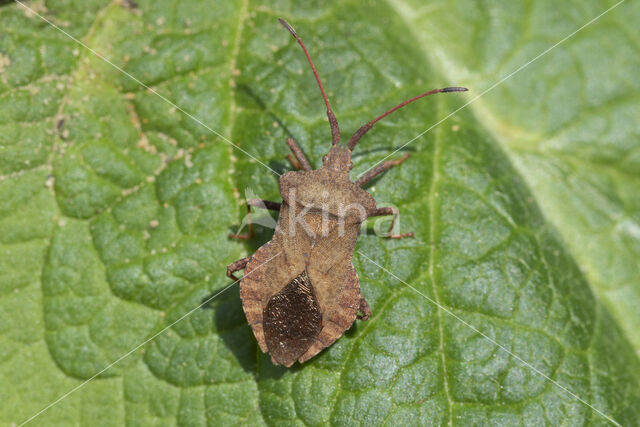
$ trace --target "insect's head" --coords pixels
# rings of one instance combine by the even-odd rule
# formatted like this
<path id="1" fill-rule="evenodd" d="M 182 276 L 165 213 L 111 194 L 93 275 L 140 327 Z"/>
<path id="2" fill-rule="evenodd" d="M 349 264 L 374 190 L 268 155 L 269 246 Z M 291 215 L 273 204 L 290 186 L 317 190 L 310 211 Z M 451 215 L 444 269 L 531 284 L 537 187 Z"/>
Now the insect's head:
<path id="1" fill-rule="evenodd" d="M 323 168 L 328 169 L 333 172 L 343 172 L 347 173 L 351 170 L 352 166 L 351 157 L 351 151 L 347 148 L 340 145 L 333 145 L 327 155 L 323 156 Z"/>
<path id="2" fill-rule="evenodd" d="M 382 119 L 388 115 L 410 103 L 424 97 L 438 93 L 457 92 L 467 91 L 469 89 L 462 87 L 448 87 L 440 89 L 434 89 L 416 96 L 401 103 L 360 127 L 350 138 L 347 143 L 340 143 L 341 136 L 337 120 L 331 108 L 330 104 L 316 68 L 303 42 L 292 26 L 282 19 L 279 19 L 280 24 L 284 26 L 296 40 L 301 47 L 309 63 L 320 90 L 327 110 L 327 114 L 331 129 L 332 139 L 332 146 L 328 154 L 323 157 L 323 167 L 336 171 L 347 172 L 352 168 L 351 157 L 351 153 L 358 142 L 373 126 L 376 122 Z"/>

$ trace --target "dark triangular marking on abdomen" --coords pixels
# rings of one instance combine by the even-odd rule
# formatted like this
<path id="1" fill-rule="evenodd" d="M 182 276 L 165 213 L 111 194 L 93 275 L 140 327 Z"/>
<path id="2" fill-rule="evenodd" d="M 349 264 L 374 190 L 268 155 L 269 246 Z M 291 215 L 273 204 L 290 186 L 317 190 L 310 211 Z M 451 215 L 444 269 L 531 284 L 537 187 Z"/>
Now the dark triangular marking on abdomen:
<path id="1" fill-rule="evenodd" d="M 268 350 L 276 362 L 289 366 L 298 358 L 313 344 L 322 328 L 322 315 L 310 280 L 306 270 L 295 278 L 278 293 L 271 297 L 263 311 L 263 327 Z"/>

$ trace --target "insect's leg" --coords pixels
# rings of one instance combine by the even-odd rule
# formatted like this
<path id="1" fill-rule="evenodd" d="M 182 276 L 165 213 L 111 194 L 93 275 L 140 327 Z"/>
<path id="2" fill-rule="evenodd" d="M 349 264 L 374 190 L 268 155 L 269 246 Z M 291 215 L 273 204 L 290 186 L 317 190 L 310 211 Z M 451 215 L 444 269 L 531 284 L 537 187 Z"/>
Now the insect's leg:
<path id="1" fill-rule="evenodd" d="M 298 161 L 292 154 L 288 154 L 286 157 L 289 161 L 295 170 L 301 170 L 302 168 L 302 167 Z"/>
<path id="2" fill-rule="evenodd" d="M 236 281 L 241 280 L 235 276 L 234 273 L 245 268 L 251 258 L 250 256 L 238 260 L 234 262 L 227 266 L 227 277 L 228 277 L 235 280 Z"/>
<path id="3" fill-rule="evenodd" d="M 358 319 L 365 321 L 371 316 L 371 311 L 369 306 L 366 300 L 362 295 L 359 302 L 359 312 L 360 312 L 357 316 Z"/>
<path id="4" fill-rule="evenodd" d="M 374 178 L 378 175 L 395 166 L 405 161 L 411 154 L 408 153 L 398 159 L 394 160 L 390 160 L 380 163 L 371 169 L 358 179 L 355 184 L 361 187 L 368 182 Z"/>
<path id="5" fill-rule="evenodd" d="M 275 202 L 259 199 L 251 199 L 246 202 L 247 210 L 247 217 L 248 233 L 237 234 L 231 233 L 229 234 L 229 238 L 244 240 L 249 240 L 254 236 L 254 232 L 251 219 L 251 206 L 258 207 L 271 210 L 279 211 L 282 203 Z"/>
<path id="6" fill-rule="evenodd" d="M 295 140 L 291 138 L 287 138 L 286 142 L 292 152 L 294 157 L 290 155 L 287 156 L 288 159 L 296 169 L 300 170 L 300 169 L 308 171 L 313 170 L 309 162 Z"/>
<path id="7" fill-rule="evenodd" d="M 256 207 L 270 210 L 279 211 L 281 207 L 281 203 L 279 202 L 274 202 L 261 199 L 251 199 L 247 201 L 247 207 L 253 206 Z"/>
<path id="8" fill-rule="evenodd" d="M 377 208 L 368 214 L 368 217 L 374 216 L 378 216 L 393 215 L 392 221 L 387 233 L 384 237 L 395 239 L 398 239 L 408 237 L 414 237 L 413 232 L 398 234 L 393 234 L 392 231 L 399 213 L 397 209 L 393 207 L 383 207 L 381 208 Z"/>

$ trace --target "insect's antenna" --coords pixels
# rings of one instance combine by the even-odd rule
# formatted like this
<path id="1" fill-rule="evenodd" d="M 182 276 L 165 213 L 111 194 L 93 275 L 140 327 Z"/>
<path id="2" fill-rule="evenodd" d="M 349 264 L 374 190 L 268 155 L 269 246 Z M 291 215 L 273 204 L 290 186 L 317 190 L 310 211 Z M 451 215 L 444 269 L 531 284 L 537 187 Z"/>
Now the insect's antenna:
<path id="1" fill-rule="evenodd" d="M 340 140 L 340 134 L 337 120 L 332 110 L 318 73 L 312 60 L 304 44 L 291 25 L 287 23 L 284 19 L 278 18 L 279 23 L 286 28 L 296 40 L 301 47 L 310 65 L 318 85 L 322 94 L 323 99 L 327 109 L 327 114 L 331 128 L 332 138 L 332 145 L 336 145 Z"/>
<path id="2" fill-rule="evenodd" d="M 468 89 L 464 87 L 448 87 L 440 89 L 434 89 L 414 97 L 403 102 L 392 108 L 371 121 L 365 124 L 352 135 L 348 142 L 349 149 L 352 150 L 364 134 L 372 128 L 375 123 L 397 110 L 412 102 L 424 97 L 438 93 L 459 92 L 467 91 Z"/>

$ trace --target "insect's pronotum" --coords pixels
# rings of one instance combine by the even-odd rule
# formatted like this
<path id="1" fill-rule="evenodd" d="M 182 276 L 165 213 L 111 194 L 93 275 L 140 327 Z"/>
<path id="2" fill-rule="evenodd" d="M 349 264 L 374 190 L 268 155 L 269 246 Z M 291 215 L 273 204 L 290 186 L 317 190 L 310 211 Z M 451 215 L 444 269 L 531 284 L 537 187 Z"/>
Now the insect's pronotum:
<path id="1" fill-rule="evenodd" d="M 377 207 L 374 199 L 362 186 L 381 173 L 403 162 L 409 155 L 379 164 L 354 182 L 349 177 L 352 152 L 359 140 L 378 121 L 402 107 L 420 98 L 437 93 L 467 91 L 461 87 L 450 87 L 428 91 L 401 103 L 367 123 L 357 130 L 346 143 L 342 142 L 337 120 L 332 110 L 317 71 L 302 40 L 285 20 L 278 20 L 287 29 L 300 45 L 311 67 L 326 106 L 332 137 L 332 145 L 320 169 L 312 170 L 309 162 L 295 141 L 289 137 L 286 142 L 293 153 L 287 157 L 298 171 L 288 172 L 279 178 L 282 203 L 255 199 L 247 201 L 247 208 L 253 206 L 279 211 L 277 226 L 272 239 L 250 256 L 237 261 L 227 266 L 227 275 L 235 279 L 234 272 L 244 269 L 245 273 L 240 283 L 240 295 L 247 319 L 263 352 L 269 352 L 274 363 L 289 367 L 296 361 L 305 362 L 333 343 L 352 325 L 356 318 L 366 320 L 371 314 L 368 304 L 360 292 L 358 277 L 352 263 L 352 256 L 361 224 L 367 217 L 393 215 L 391 225 L 385 237 L 395 239 L 412 237 L 414 233 L 394 234 L 393 229 L 398 212 L 390 207 Z M 249 222 L 249 233 L 229 235 L 233 238 L 249 239 L 254 233 Z M 268 263 L 264 261 L 279 253 L 279 257 Z"/>

